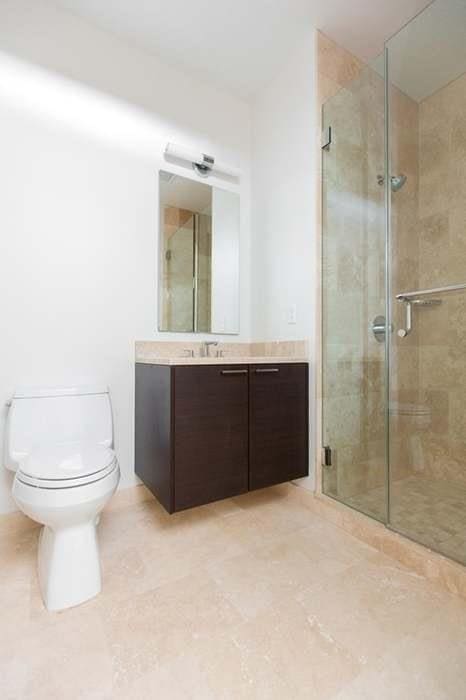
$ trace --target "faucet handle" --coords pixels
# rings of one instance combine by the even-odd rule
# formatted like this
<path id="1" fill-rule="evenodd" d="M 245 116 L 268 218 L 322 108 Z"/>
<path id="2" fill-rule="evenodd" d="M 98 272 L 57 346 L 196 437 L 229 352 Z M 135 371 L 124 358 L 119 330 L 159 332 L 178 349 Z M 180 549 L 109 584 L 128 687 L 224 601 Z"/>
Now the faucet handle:
<path id="1" fill-rule="evenodd" d="M 185 357 L 194 357 L 194 351 L 193 349 L 189 349 L 185 348 L 182 352 L 183 352 Z"/>
<path id="2" fill-rule="evenodd" d="M 206 357 L 210 357 L 210 347 L 213 346 L 213 347 L 218 346 L 218 341 L 204 341 L 203 344 L 204 356 Z"/>

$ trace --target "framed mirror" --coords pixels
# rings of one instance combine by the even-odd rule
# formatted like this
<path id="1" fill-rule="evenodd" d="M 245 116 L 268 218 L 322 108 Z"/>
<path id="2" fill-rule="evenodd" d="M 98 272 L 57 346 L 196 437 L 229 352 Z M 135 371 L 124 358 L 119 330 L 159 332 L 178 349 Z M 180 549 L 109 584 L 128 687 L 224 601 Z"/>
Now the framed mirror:
<path id="1" fill-rule="evenodd" d="M 160 253 L 159 276 L 159 331 L 228 334 L 239 334 L 239 259 L 240 203 L 238 194 L 161 170 L 159 174 L 160 233 L 159 238 Z"/>

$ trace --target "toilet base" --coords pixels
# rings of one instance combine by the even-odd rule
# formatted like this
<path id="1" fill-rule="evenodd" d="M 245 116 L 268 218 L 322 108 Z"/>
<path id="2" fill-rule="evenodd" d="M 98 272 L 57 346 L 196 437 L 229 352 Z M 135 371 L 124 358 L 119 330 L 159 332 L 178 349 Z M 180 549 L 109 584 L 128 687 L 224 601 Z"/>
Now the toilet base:
<path id="1" fill-rule="evenodd" d="M 101 574 L 95 521 L 66 528 L 53 530 L 48 526 L 43 527 L 40 534 L 38 553 L 38 568 L 40 589 L 45 606 L 49 611 L 58 611 L 81 604 L 100 593 L 101 589 Z"/>

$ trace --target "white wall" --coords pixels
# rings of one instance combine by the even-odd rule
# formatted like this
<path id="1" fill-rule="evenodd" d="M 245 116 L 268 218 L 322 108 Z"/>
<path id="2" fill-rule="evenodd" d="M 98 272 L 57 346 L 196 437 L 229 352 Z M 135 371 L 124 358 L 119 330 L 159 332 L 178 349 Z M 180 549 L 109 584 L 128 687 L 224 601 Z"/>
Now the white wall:
<path id="1" fill-rule="evenodd" d="M 249 302 L 249 167 L 250 113 L 247 105 L 161 64 L 156 58 L 135 49 L 68 14 L 36 2 L 13 1 L 0 3 L 0 239 L 0 315 L 2 326 L 0 353 L 0 407 L 18 384 L 100 379 L 111 386 L 115 417 L 116 446 L 122 469 L 122 485 L 133 483 L 133 356 L 135 339 L 184 337 L 156 333 L 157 225 L 157 170 L 160 166 L 190 177 L 191 170 L 166 165 L 161 154 L 168 140 L 207 152 L 244 171 L 240 187 L 227 186 L 241 196 L 241 340 L 250 337 Z M 14 508 L 10 497 L 11 475 L 0 469 L 0 512 Z M 0 422 L 0 439 L 3 443 L 4 410 Z M 219 179 L 211 178 L 212 185 L 225 186 Z"/>
<path id="2" fill-rule="evenodd" d="M 316 314 L 316 221 L 315 204 L 316 182 L 316 162 L 315 32 L 310 29 L 272 83 L 257 96 L 253 104 L 252 119 L 252 199 L 253 203 L 251 265 L 252 276 L 251 299 L 252 308 L 251 323 L 253 337 L 258 340 L 281 340 L 308 339 L 311 365 L 310 383 L 311 429 L 311 443 L 315 440 L 315 403 L 314 354 Z M 315 447 L 313 443 L 310 453 L 312 465 L 314 459 Z M 313 488 L 313 476 L 304 485 Z M 296 313 L 296 323 L 288 323 Z"/>

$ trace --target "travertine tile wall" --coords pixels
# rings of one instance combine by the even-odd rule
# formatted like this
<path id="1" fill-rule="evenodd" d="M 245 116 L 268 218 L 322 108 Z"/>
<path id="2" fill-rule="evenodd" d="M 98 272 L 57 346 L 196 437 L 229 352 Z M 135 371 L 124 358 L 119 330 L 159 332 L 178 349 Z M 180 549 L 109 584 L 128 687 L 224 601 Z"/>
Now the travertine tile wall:
<path id="1" fill-rule="evenodd" d="M 419 104 L 419 219 L 418 236 L 420 289 L 466 282 L 466 73 L 458 78 Z M 441 306 L 420 310 L 416 317 L 419 347 L 420 402 L 431 409 L 431 421 L 421 432 L 419 461 L 416 472 L 431 478 L 466 483 L 466 292 L 438 296 L 442 300 Z"/>
<path id="2" fill-rule="evenodd" d="M 408 178 L 400 191 L 391 193 L 391 238 L 389 266 L 391 289 L 392 315 L 394 330 L 391 336 L 390 375 L 390 428 L 389 432 L 390 446 L 390 480 L 405 478 L 416 468 L 418 448 L 417 418 L 414 411 L 419 404 L 419 353 L 418 340 L 414 333 L 403 338 L 399 338 L 396 331 L 405 327 L 405 305 L 394 300 L 397 293 L 419 288 L 418 204 L 419 194 L 419 174 L 418 170 L 419 154 L 418 131 L 419 109 L 417 102 L 390 85 L 390 154 L 392 175 L 404 174 Z"/>

